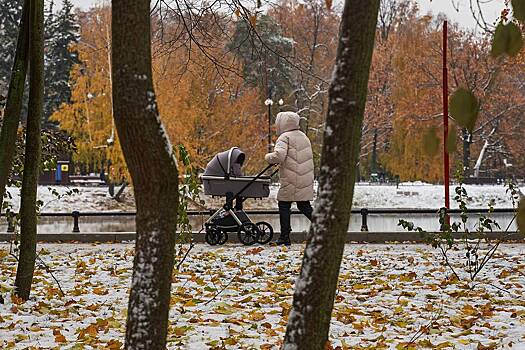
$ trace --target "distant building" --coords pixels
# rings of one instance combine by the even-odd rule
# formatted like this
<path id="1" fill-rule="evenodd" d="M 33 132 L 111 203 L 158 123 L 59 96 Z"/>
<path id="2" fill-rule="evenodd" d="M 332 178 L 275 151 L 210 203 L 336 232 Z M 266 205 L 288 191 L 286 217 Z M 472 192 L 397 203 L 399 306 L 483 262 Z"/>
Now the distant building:
<path id="1" fill-rule="evenodd" d="M 39 178 L 39 185 L 68 185 L 71 183 L 70 178 L 70 164 L 69 160 L 58 160 L 55 168 L 51 169 L 47 169 L 43 171 Z"/>

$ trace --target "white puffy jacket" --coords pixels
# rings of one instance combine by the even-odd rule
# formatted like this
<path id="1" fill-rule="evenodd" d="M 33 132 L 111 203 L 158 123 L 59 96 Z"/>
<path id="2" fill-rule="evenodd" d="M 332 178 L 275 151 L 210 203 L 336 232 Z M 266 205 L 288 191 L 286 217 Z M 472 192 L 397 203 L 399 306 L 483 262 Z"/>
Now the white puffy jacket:
<path id="1" fill-rule="evenodd" d="M 280 181 L 281 185 L 277 198 L 280 201 L 308 201 L 313 200 L 314 166 L 312 149 L 311 144 L 308 138 L 300 129 L 300 119 L 299 115 L 293 112 L 282 112 L 277 114 L 276 125 L 278 138 L 274 148 L 274 152 L 266 154 L 265 159 L 272 164 L 280 164 Z"/>

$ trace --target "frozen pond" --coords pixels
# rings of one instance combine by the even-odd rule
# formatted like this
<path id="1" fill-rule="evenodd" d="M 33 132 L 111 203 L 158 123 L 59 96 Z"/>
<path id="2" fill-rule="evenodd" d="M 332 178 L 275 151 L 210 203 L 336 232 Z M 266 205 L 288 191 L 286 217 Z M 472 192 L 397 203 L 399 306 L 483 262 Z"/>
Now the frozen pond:
<path id="1" fill-rule="evenodd" d="M 404 230 L 397 225 L 400 218 L 401 219 L 412 221 L 417 225 L 428 231 L 435 231 L 439 230 L 438 214 L 368 214 L 368 227 L 370 232 L 403 232 Z M 106 217 L 80 217 L 79 222 L 79 227 L 81 232 L 135 232 L 135 224 L 133 216 L 108 216 Z M 41 217 L 39 221 L 38 230 L 39 233 L 53 234 L 58 233 L 68 233 L 72 232 L 73 226 L 73 217 Z M 298 232 L 307 231 L 309 227 L 309 221 L 301 215 L 292 215 L 292 228 L 294 232 Z M 263 221 L 267 221 L 273 226 L 275 231 L 280 231 L 279 220 L 279 215 L 250 215 L 253 222 Z M 504 230 L 512 219 L 512 215 L 508 213 L 493 213 L 492 218 L 496 220 Z M 361 230 L 361 214 L 352 214 L 349 227 L 349 232 L 357 232 Z M 191 216 L 191 223 L 194 231 L 199 231 L 205 221 L 209 217 L 206 215 Z M 469 229 L 473 230 L 479 214 L 470 214 L 469 224 Z M 7 226 L 4 218 L 0 218 L 0 232 L 6 232 Z M 516 226 L 513 222 L 511 226 L 511 231 L 516 231 Z M 452 219 L 458 219 L 458 216 L 452 215 Z"/>

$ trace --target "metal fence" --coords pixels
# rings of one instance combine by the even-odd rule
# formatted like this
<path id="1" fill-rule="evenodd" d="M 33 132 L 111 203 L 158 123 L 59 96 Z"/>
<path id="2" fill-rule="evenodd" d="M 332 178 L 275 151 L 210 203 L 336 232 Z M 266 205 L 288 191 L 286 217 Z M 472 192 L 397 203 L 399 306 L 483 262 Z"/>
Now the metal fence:
<path id="1" fill-rule="evenodd" d="M 436 214 L 437 217 L 440 211 L 445 208 L 437 209 L 375 209 L 363 208 L 361 209 L 355 209 L 350 212 L 353 214 L 360 214 L 361 218 L 361 232 L 369 232 L 368 221 L 368 215 L 380 214 L 388 215 L 397 214 L 401 216 L 406 215 L 420 214 L 421 215 Z M 81 217 L 132 217 L 136 216 L 136 212 L 87 212 L 71 211 L 73 212 L 40 213 L 41 217 L 73 217 L 73 224 L 72 233 L 81 233 L 80 226 Z M 494 213 L 513 214 L 515 209 L 505 209 L 501 208 L 490 211 L 487 209 L 470 209 L 466 211 L 469 214 L 485 214 Z M 246 210 L 247 215 L 279 215 L 279 210 Z M 208 211 L 189 211 L 188 216 L 207 215 L 211 215 L 215 211 L 212 210 Z M 12 218 L 14 214 L 6 217 L 8 225 L 7 232 L 15 232 L 14 222 Z M 460 214 L 462 210 L 456 209 L 451 209 L 446 212 L 452 214 Z M 296 210 L 292 211 L 293 216 L 301 213 Z M 0 217 L 7 215 L 4 213 L 0 213 Z"/>

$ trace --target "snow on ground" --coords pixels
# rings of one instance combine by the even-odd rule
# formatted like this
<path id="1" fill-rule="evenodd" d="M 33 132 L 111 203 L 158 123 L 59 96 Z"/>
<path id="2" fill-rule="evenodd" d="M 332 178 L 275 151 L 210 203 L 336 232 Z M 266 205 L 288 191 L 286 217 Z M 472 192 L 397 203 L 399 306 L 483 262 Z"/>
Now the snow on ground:
<path id="1" fill-rule="evenodd" d="M 523 260 L 525 245 L 504 245 L 487 266 L 472 290 L 465 283 L 449 280 L 450 272 L 440 261 L 437 251 L 422 245 L 348 245 L 345 250 L 331 327 L 330 340 L 334 348 L 341 345 L 341 349 L 410 349 L 422 348 L 445 349 L 525 349 L 525 264 Z M 179 271 L 174 272 L 173 279 L 168 345 L 168 349 L 278 349 L 285 330 L 286 318 L 291 305 L 294 282 L 299 270 L 302 246 L 253 248 L 231 245 L 219 248 L 197 245 L 190 253 Z M 9 296 L 15 276 L 15 260 L 7 254 L 8 245 L 0 245 L 0 293 L 6 301 L 0 305 L 0 349 L 52 349 L 119 349 L 124 337 L 127 297 L 133 257 L 133 246 L 129 244 L 86 245 L 82 244 L 45 244 L 40 246 L 42 257 L 53 270 L 66 295 L 61 297 L 56 284 L 43 269 L 37 269 L 31 301 L 19 303 Z M 461 262 L 456 252 L 451 263 L 458 266 Z M 407 347 L 402 344 L 412 341 L 415 345 Z"/>
<path id="2" fill-rule="evenodd" d="M 441 185 L 434 185 L 417 182 L 415 183 L 401 183 L 398 187 L 387 185 L 371 185 L 357 184 L 356 186 L 353 205 L 357 207 L 382 208 L 439 208 L 444 206 L 444 187 Z M 493 199 L 497 208 L 512 208 L 512 203 L 509 196 L 506 192 L 507 188 L 503 185 L 464 185 L 469 196 L 468 207 L 474 209 L 483 208 L 487 208 L 489 202 Z M 453 199 L 455 192 L 455 186 L 450 186 L 451 202 L 452 208 L 458 208 L 457 203 Z"/>
<path id="3" fill-rule="evenodd" d="M 40 212 L 54 212 L 91 211 L 125 211 L 134 210 L 134 205 L 131 188 L 125 189 L 122 202 L 118 202 L 109 195 L 108 187 L 104 186 L 96 186 L 92 187 L 82 186 L 38 186 L 38 199 L 44 202 Z M 20 206 L 19 188 L 13 187 L 8 187 L 7 189 L 13 199 L 9 200 L 12 204 L 16 212 Z M 70 195 L 66 195 L 66 193 L 73 190 L 78 190 L 79 193 L 74 193 Z M 53 193 L 55 190 L 60 195 L 59 199 Z"/>
<path id="4" fill-rule="evenodd" d="M 444 191 L 443 186 L 415 182 L 413 183 L 402 183 L 398 186 L 392 185 L 378 185 L 363 183 L 356 183 L 353 207 L 358 208 L 438 208 L 444 205 Z M 109 195 L 108 188 L 103 186 L 91 187 L 39 186 L 38 197 L 45 203 L 42 212 L 70 212 L 74 210 L 83 211 L 134 211 L 132 188 L 125 188 L 122 202 L 118 202 Z M 486 208 L 490 200 L 494 199 L 497 208 L 511 208 L 512 204 L 506 192 L 506 187 L 502 185 L 465 185 L 470 198 L 468 205 L 471 208 Z M 278 186 L 272 186 L 270 197 L 260 200 L 248 200 L 244 206 L 248 209 L 276 209 Z M 223 205 L 224 199 L 211 197 L 202 195 L 208 208 L 217 208 Z M 19 190 L 15 188 L 8 188 L 13 197 L 12 202 L 16 211 L 19 206 Z M 80 193 L 62 197 L 59 201 L 52 193 L 52 189 L 62 194 L 72 189 L 77 189 Z M 452 208 L 457 208 L 456 203 L 451 199 Z M 454 193 L 454 185 L 449 192 Z M 193 205 L 191 209 L 201 209 Z M 522 193 L 525 194 L 525 188 L 521 188 Z"/>

